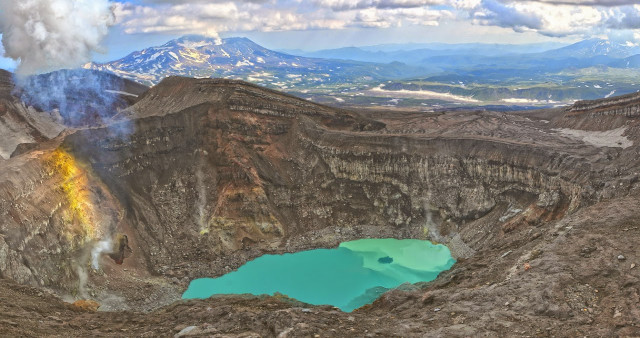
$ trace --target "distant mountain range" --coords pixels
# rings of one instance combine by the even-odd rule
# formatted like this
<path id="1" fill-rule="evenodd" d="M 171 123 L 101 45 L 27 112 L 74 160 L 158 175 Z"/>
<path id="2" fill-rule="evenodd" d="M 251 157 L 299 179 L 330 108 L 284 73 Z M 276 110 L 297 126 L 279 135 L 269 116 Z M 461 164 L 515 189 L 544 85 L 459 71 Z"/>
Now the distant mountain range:
<path id="1" fill-rule="evenodd" d="M 221 40 L 191 35 L 170 41 L 161 46 L 147 48 L 115 61 L 103 64 L 89 63 L 85 68 L 110 72 L 149 85 L 156 84 L 167 76 L 176 75 L 192 77 L 221 77 L 241 79 L 260 84 L 282 89 L 313 87 L 346 83 L 357 83 L 425 77 L 443 73 L 473 74 L 482 82 L 482 74 L 491 73 L 494 78 L 486 80 L 499 81 L 505 71 L 513 75 L 528 77 L 532 74 L 555 72 L 568 68 L 583 68 L 597 66 L 620 68 L 637 67 L 640 56 L 640 47 L 629 43 L 615 43 L 608 40 L 596 39 L 585 40 L 568 46 L 546 50 L 558 44 L 505 45 L 495 44 L 462 44 L 458 45 L 436 44 L 425 45 L 430 47 L 411 50 L 391 50 L 392 46 L 353 47 L 319 51 L 297 56 L 267 49 L 246 38 L 230 38 Z M 424 45 L 396 45 L 399 48 Z"/>
<path id="2" fill-rule="evenodd" d="M 623 43 L 600 39 L 587 39 L 565 47 L 548 51 L 543 53 L 545 56 L 556 57 L 590 58 L 598 56 L 604 56 L 612 58 L 625 58 L 636 54 L 640 54 L 640 46 L 629 42 Z"/>
<path id="3" fill-rule="evenodd" d="M 542 43 L 515 45 L 513 44 L 484 44 L 476 43 L 456 44 L 431 43 L 427 44 L 396 44 L 356 47 L 347 47 L 314 51 L 290 50 L 281 51 L 293 55 L 299 55 L 308 57 L 338 59 L 345 59 L 357 61 L 387 63 L 396 61 L 411 64 L 419 64 L 421 60 L 431 56 L 446 55 L 462 55 L 502 56 L 512 54 L 522 54 L 539 53 L 566 46 L 565 44 L 555 43 Z"/>
<path id="4" fill-rule="evenodd" d="M 602 39 L 589 39 L 568 46 L 557 43 L 542 43 L 517 45 L 509 44 L 444 44 L 440 43 L 424 44 L 385 45 L 361 47 L 348 47 L 307 52 L 299 50 L 284 51 L 292 54 L 310 57 L 386 63 L 394 61 L 423 66 L 432 57 L 462 56 L 489 59 L 515 55 L 542 58 L 564 59 L 569 58 L 592 58 L 598 56 L 604 56 L 612 58 L 624 58 L 640 53 L 640 47 L 629 43 L 618 43 Z"/>
<path id="5" fill-rule="evenodd" d="M 292 85 L 310 85 L 315 86 L 330 83 L 350 82 L 364 80 L 398 79 L 425 73 L 423 69 L 398 63 L 384 64 L 374 64 L 362 62 L 341 60 L 332 60 L 295 56 L 267 49 L 246 38 L 230 38 L 219 41 L 215 39 L 191 35 L 170 41 L 162 46 L 147 48 L 129 55 L 119 60 L 103 64 L 89 63 L 85 68 L 110 72 L 146 84 L 156 84 L 167 76 L 176 75 L 192 77 L 221 77 L 242 79 L 261 84 L 271 85 L 285 89 Z"/>
<path id="6" fill-rule="evenodd" d="M 147 48 L 115 61 L 102 64 L 88 63 L 85 68 L 109 72 L 148 85 L 156 84 L 166 77 L 175 75 L 199 78 L 217 77 L 243 80 L 287 92 L 314 101 L 328 104 L 367 107 L 383 106 L 400 107 L 438 108 L 452 104 L 496 105 L 518 103 L 528 106 L 551 106 L 571 103 L 576 100 L 593 99 L 634 92 L 640 87 L 640 48 L 632 43 L 617 43 L 609 40 L 591 39 L 558 48 L 557 44 L 510 45 L 502 44 L 468 44 L 388 45 L 344 48 L 293 55 L 265 48 L 246 38 L 230 38 L 219 40 L 190 34 L 160 46 Z M 394 49 L 420 47 L 412 50 Z"/>

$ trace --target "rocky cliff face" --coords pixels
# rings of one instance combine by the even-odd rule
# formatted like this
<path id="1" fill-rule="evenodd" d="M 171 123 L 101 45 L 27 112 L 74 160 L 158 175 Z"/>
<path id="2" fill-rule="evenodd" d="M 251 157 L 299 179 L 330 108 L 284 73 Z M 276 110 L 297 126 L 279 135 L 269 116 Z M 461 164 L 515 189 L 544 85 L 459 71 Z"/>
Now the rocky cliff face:
<path id="1" fill-rule="evenodd" d="M 636 93 L 605 99 L 585 101 L 579 101 L 567 108 L 562 118 L 555 121 L 558 126 L 565 127 L 573 127 L 578 129 L 595 130 L 609 130 L 635 123 L 636 118 L 640 116 L 640 94 Z"/>
<path id="2" fill-rule="evenodd" d="M 131 105 L 137 101 L 137 97 L 146 91 L 148 87 L 112 75 L 95 71 L 61 71 L 20 79 L 17 85 L 13 74 L 0 69 L 0 151 L 0 157 L 7 159 L 13 154 L 20 154 L 32 149 L 39 143 L 55 138 L 67 127 L 89 127 L 103 124 L 120 110 Z"/>
<path id="3" fill-rule="evenodd" d="M 369 237 L 425 238 L 447 243 L 457 257 L 469 257 L 488 243 L 515 227 L 558 219 L 600 198 L 597 188 L 604 169 L 593 158 L 604 158 L 614 150 L 580 146 L 574 141 L 529 126 L 523 135 L 512 134 L 508 126 L 503 126 L 504 133 L 486 133 L 486 124 L 504 124 L 498 114 L 479 114 L 474 122 L 485 127 L 470 127 L 467 118 L 441 117 L 419 134 L 399 134 L 392 126 L 348 112 L 335 110 L 240 82 L 221 80 L 198 80 L 171 78 L 145 94 L 137 104 L 121 114 L 133 120 L 132 133 L 123 138 L 108 128 L 78 131 L 63 141 L 80 160 L 87 162 L 123 205 L 124 225 L 143 246 L 139 248 L 152 272 L 180 278 L 221 274 L 265 252 L 282 252 L 337 245 L 342 240 Z M 442 121 L 450 124 L 448 129 L 436 128 Z M 509 123 L 530 123 L 523 119 Z M 456 129 L 458 136 L 449 135 Z"/>
<path id="4" fill-rule="evenodd" d="M 341 241 L 367 237 L 420 238 L 446 243 L 459 261 L 454 270 L 436 281 L 438 302 L 449 305 L 449 287 L 465 288 L 458 301 L 469 302 L 478 297 L 502 297 L 519 297 L 520 286 L 542 300 L 534 310 L 521 300 L 513 304 L 518 313 L 537 310 L 532 316 L 555 316 L 577 304 L 570 296 L 565 303 L 554 303 L 564 288 L 585 297 L 585 271 L 593 268 L 587 261 L 571 267 L 573 251 L 593 253 L 591 242 L 596 237 L 623 248 L 626 236 L 608 233 L 606 221 L 633 232 L 633 202 L 638 193 L 638 133 L 634 116 L 625 116 L 625 146 L 599 139 L 612 137 L 607 133 L 576 134 L 584 123 L 595 126 L 591 110 L 626 104 L 626 98 L 609 100 L 609 105 L 590 106 L 577 120 L 559 111 L 550 121 L 537 119 L 537 115 L 478 112 L 435 113 L 358 113 L 333 109 L 239 81 L 171 78 L 141 95 L 134 105 L 113 116 L 114 123 L 69 131 L 20 150 L 10 159 L 0 161 L 0 277 L 99 300 L 108 309 L 138 308 L 148 309 L 174 301 L 191 278 L 220 275 L 259 255 L 335 246 Z M 434 299 L 409 293 L 408 300 L 393 293 L 363 312 L 383 318 L 390 307 L 409 320 L 420 314 L 414 309 L 433 305 Z M 521 266 L 531 261 L 542 274 L 554 275 L 553 298 L 540 289 L 546 279 L 521 277 Z M 100 256 L 98 250 L 112 239 L 125 237 L 134 255 L 123 259 L 125 251 Z M 603 203 L 616 210 L 615 214 L 584 225 L 603 211 Z M 482 296 L 475 292 L 495 280 L 505 280 Z M 554 129 L 561 120 L 573 133 Z M 572 227 L 583 227 L 573 239 Z M 96 253 L 98 268 L 93 267 L 92 253 Z M 507 282 L 512 278 L 519 281 L 517 288 Z M 476 318 L 478 323 L 493 320 L 489 317 Z"/>
<path id="5" fill-rule="evenodd" d="M 54 112 L 42 114 L 38 112 L 33 108 L 26 105 L 17 98 L 12 95 L 15 89 L 12 73 L 0 70 L 0 136 L 0 158 L 8 159 L 12 154 L 20 145 L 24 148 L 52 138 L 56 136 L 64 129 L 61 116 Z"/>
<path id="6" fill-rule="evenodd" d="M 107 187 L 94 174 L 90 165 L 79 160 L 60 143 L 73 131 L 67 129 L 65 117 L 68 111 L 41 111 L 21 100 L 29 90 L 15 84 L 12 73 L 2 72 L 0 78 L 0 158 L 5 158 L 0 167 L 0 276 L 33 285 L 52 287 L 75 295 L 84 294 L 92 249 L 99 241 L 109 237 L 115 230 L 122 215 L 122 209 Z M 46 86 L 35 88 L 33 83 L 42 81 L 37 78 L 30 78 L 32 89 L 41 92 L 55 92 L 63 95 L 70 94 L 81 95 L 78 91 L 71 93 L 59 88 L 53 90 Z M 68 96 L 69 101 L 87 100 L 92 98 L 86 95 L 82 98 Z M 133 102 L 132 97 L 127 98 L 117 103 Z M 51 73 L 43 77 L 66 76 Z M 145 87 L 132 85 L 133 91 Z M 114 93 L 115 97 L 128 95 Z M 92 72 L 93 80 L 99 75 Z M 123 81 L 123 85 L 132 84 Z"/>
<path id="7" fill-rule="evenodd" d="M 636 93 L 606 99 L 585 101 L 578 101 L 568 109 L 568 111 L 575 114 L 581 113 L 597 113 L 603 111 L 614 111 L 618 109 L 630 108 L 639 104 L 640 100 L 640 94 Z"/>
<path id="8" fill-rule="evenodd" d="M 55 141 L 41 145 L 40 149 L 4 163 L 0 175 L 0 191 L 2 195 L 0 202 L 0 274 L 5 278 L 9 278 L 21 283 L 44 286 L 59 287 L 73 293 L 83 292 L 91 246 L 118 224 L 118 201 L 111 197 L 108 189 L 91 173 L 91 169 L 78 161 L 63 148 L 59 148 Z"/>

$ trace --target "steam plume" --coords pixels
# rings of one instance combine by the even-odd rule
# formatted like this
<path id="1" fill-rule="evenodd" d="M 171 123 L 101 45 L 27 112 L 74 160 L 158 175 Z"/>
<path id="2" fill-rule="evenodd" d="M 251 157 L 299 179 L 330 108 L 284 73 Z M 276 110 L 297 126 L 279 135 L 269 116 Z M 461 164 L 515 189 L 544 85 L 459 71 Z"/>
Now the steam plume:
<path id="1" fill-rule="evenodd" d="M 97 125 L 108 122 L 110 118 L 117 114 L 118 110 L 128 106 L 127 102 L 116 93 L 126 91 L 125 81 L 115 75 L 82 69 L 62 70 L 46 74 L 26 77 L 19 80 L 20 90 L 13 94 L 22 99 L 26 104 L 31 105 L 40 110 L 47 111 L 59 110 L 66 126 L 78 126 Z M 124 126 L 115 126 L 111 129 L 118 129 L 125 133 Z"/>
<path id="2" fill-rule="evenodd" d="M 92 260 L 92 265 L 95 270 L 99 270 L 99 259 L 101 254 L 103 253 L 107 253 L 111 252 L 112 246 L 111 240 L 107 239 L 99 242 L 94 246 L 91 252 Z"/>
<path id="3" fill-rule="evenodd" d="M 81 265 L 77 265 L 76 268 L 76 272 L 78 276 L 78 292 L 79 296 L 83 298 L 87 298 L 87 291 L 86 287 L 88 278 L 88 275 L 86 271 Z"/>
<path id="4" fill-rule="evenodd" d="M 207 233 L 209 231 L 206 220 L 207 191 L 205 183 L 204 172 L 203 174 L 202 167 L 204 166 L 205 158 L 208 154 L 206 150 L 197 150 L 198 155 L 198 167 L 195 174 L 196 180 L 197 198 L 198 196 L 197 205 L 197 212 L 196 219 L 198 224 L 200 228 L 200 233 L 203 234 Z"/>
<path id="5" fill-rule="evenodd" d="M 74 68 L 82 65 L 90 60 L 92 52 L 100 50 L 100 43 L 107 34 L 109 27 L 115 23 L 115 18 L 108 0 L 0 0 L 0 31 L 6 56 L 19 62 L 17 73 L 22 76 L 34 74 L 64 68 Z"/>
<path id="6" fill-rule="evenodd" d="M 198 195 L 197 214 L 198 225 L 200 226 L 200 232 L 202 233 L 206 232 L 205 221 L 205 217 L 206 217 L 205 213 L 206 201 L 207 198 L 206 193 L 206 188 L 203 181 L 203 173 L 201 169 L 202 168 L 198 168 L 196 172 L 196 182 Z"/>

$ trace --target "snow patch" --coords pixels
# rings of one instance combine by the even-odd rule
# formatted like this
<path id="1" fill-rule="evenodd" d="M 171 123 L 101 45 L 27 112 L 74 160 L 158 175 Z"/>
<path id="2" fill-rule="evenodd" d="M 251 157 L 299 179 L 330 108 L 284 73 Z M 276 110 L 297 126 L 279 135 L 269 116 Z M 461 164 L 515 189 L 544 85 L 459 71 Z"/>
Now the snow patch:
<path id="1" fill-rule="evenodd" d="M 382 89 L 382 84 L 380 86 L 373 88 L 368 92 L 373 95 L 373 96 L 383 94 L 383 96 L 389 96 L 397 98 L 417 98 L 436 99 L 440 99 L 450 101 L 455 101 L 469 103 L 476 103 L 481 101 L 474 99 L 471 97 L 460 96 L 449 93 L 442 93 L 431 91 L 422 90 L 416 91 L 412 91 L 404 89 L 400 90 L 388 90 Z"/>
<path id="2" fill-rule="evenodd" d="M 126 92 L 113 90 L 105 90 L 105 92 L 115 94 L 126 95 L 124 96 L 138 97 L 138 95 Z"/>
<path id="3" fill-rule="evenodd" d="M 625 149 L 633 146 L 633 141 L 622 135 L 626 132 L 626 127 L 620 127 L 620 128 L 604 131 L 588 131 L 564 128 L 560 129 L 552 129 L 566 136 L 583 141 L 585 143 L 600 147 L 620 148 Z"/>
<path id="4" fill-rule="evenodd" d="M 509 98 L 505 99 L 502 99 L 501 102 L 509 103 L 514 104 L 553 104 L 558 103 L 557 101 L 549 100 L 538 100 L 534 99 L 514 98 Z"/>
<path id="5" fill-rule="evenodd" d="M 235 66 L 238 67 L 247 66 L 251 66 L 255 65 L 251 62 L 245 59 L 241 61 L 238 61 Z"/>
<path id="6" fill-rule="evenodd" d="M 193 49 L 202 47 L 210 45 L 210 43 L 206 41 L 202 40 L 204 41 L 187 41 L 180 43 L 177 44 L 180 46 L 186 48 Z"/>

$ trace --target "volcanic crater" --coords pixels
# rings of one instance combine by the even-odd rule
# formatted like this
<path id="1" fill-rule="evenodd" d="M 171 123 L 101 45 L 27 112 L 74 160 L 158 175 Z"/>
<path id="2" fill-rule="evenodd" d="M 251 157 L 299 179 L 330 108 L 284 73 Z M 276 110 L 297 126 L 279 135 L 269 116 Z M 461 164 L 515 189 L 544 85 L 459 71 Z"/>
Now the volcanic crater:
<path id="1" fill-rule="evenodd" d="M 155 336 L 168 334 L 214 336 L 426 336 L 514 335 L 531 336 L 640 335 L 640 274 L 637 244 L 640 236 L 638 200 L 640 94 L 576 104 L 572 107 L 522 112 L 460 111 L 421 112 L 351 111 L 325 106 L 240 81 L 170 77 L 149 90 L 138 87 L 135 99 L 129 94 L 107 119 L 72 126 L 54 112 L 38 112 L 12 93 L 10 75 L 5 73 L 0 101 L 0 130 L 11 130 L 13 136 L 1 145 L 0 172 L 0 335 L 99 335 Z M 261 255 L 336 247 L 341 242 L 364 238 L 424 239 L 447 245 L 458 262 L 432 282 L 406 285 L 386 293 L 375 302 L 348 314 L 330 306 L 312 306 L 284 296 L 227 296 L 181 302 L 180 295 L 194 278 L 220 276 Z M 79 299 L 92 299 L 100 305 L 98 313 L 69 303 Z M 97 253 L 98 268 L 90 265 L 98 243 L 107 241 L 111 255 Z M 61 134 L 53 135 L 40 132 L 54 123 Z"/>

